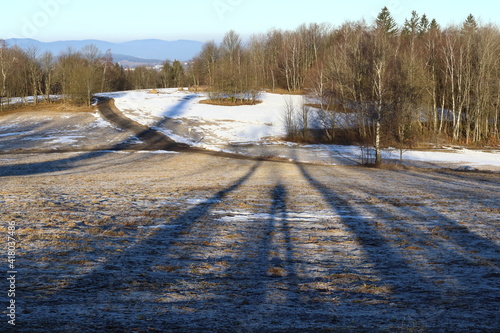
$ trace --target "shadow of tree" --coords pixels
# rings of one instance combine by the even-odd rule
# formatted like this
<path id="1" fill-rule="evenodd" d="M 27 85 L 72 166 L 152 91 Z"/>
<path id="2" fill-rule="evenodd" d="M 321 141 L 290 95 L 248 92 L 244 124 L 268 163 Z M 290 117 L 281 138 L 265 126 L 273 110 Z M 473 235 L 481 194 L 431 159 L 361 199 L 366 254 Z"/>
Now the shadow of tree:
<path id="1" fill-rule="evenodd" d="M 500 275 L 499 246 L 490 240 L 482 237 L 440 211 L 433 209 L 432 200 L 439 201 L 438 207 L 443 208 L 443 201 L 460 201 L 461 206 L 473 205 L 476 200 L 484 200 L 479 193 L 461 183 L 454 189 L 439 189 L 442 183 L 452 182 L 454 178 L 450 177 L 448 181 L 442 178 L 434 179 L 434 174 L 426 178 L 423 171 L 416 178 L 413 172 L 398 176 L 399 183 L 391 179 L 391 172 L 382 171 L 370 176 L 372 180 L 368 181 L 362 179 L 368 175 L 360 170 L 351 169 L 349 175 L 343 169 L 331 169 L 324 177 L 339 177 L 352 186 L 348 192 L 339 193 L 314 177 L 307 167 L 299 165 L 302 174 L 323 196 L 333 209 L 337 211 L 343 222 L 356 236 L 363 248 L 368 260 L 382 277 L 381 284 L 388 284 L 392 286 L 394 302 L 412 299 L 414 303 L 403 302 L 404 306 L 429 316 L 439 312 L 450 317 L 477 318 L 492 318 L 491 310 L 497 307 L 500 293 L 494 292 L 496 283 L 494 279 Z M 418 184 L 422 184 L 422 190 L 426 190 L 440 184 L 435 192 L 421 193 Z M 459 189 L 463 187 L 470 195 L 465 197 Z M 394 191 L 407 194 L 400 197 L 394 195 Z M 479 207 L 474 207 L 473 212 L 481 211 Z M 474 227 L 474 222 L 469 221 L 468 225 Z M 491 290 L 486 295 L 482 290 Z M 496 218 L 488 213 L 489 219 Z M 362 215 L 367 215 L 368 219 L 364 219 Z M 362 180 L 358 181 L 356 175 Z"/>
<path id="2" fill-rule="evenodd" d="M 178 103 L 171 107 L 165 110 L 162 115 L 163 119 L 162 120 L 158 122 L 157 126 L 161 126 L 167 121 L 172 118 L 177 117 L 178 117 L 184 114 L 189 103 L 190 102 L 195 98 L 196 98 L 200 96 L 197 94 L 189 94 L 182 98 Z"/>
<path id="3" fill-rule="evenodd" d="M 228 187 L 219 191 L 165 224 L 165 228 L 157 228 L 147 237 L 131 247 L 115 254 L 106 256 L 105 261 L 90 272 L 71 281 L 64 287 L 52 289 L 52 303 L 59 309 L 65 306 L 64 300 L 71 303 L 66 306 L 73 306 L 76 302 L 85 312 L 84 317 L 92 317 L 93 324 L 88 325 L 94 329 L 98 327 L 114 330 L 128 330 L 130 322 L 137 322 L 137 318 L 128 317 L 129 309 L 120 309 L 120 319 L 109 317 L 109 313 L 103 312 L 96 308 L 94 304 L 106 305 L 112 308 L 114 303 L 124 299 L 129 299 L 129 294 L 134 292 L 159 293 L 157 297 L 161 297 L 161 291 L 180 278 L 177 274 L 158 273 L 154 266 L 165 265 L 165 258 L 170 252 L 181 235 L 189 234 L 194 225 L 201 223 L 209 216 L 211 208 L 220 203 L 231 193 L 244 184 L 256 171 L 260 165 L 257 161 L 241 178 L 236 180 Z M 63 328 L 65 330 L 74 330 L 78 325 L 69 318 L 53 314 L 47 314 L 47 326 Z M 43 298 L 47 290 L 39 290 L 39 295 L 31 295 L 30 300 L 25 300 L 24 307 L 29 308 L 31 303 L 41 306 L 42 302 L 32 300 L 38 297 Z M 135 305 L 151 307 L 147 304 L 136 304 L 132 302 L 132 309 Z M 171 327 L 175 328 L 174 322 Z"/>
<path id="4" fill-rule="evenodd" d="M 431 216 L 452 227 L 459 226 L 454 220 L 430 207 L 414 205 L 413 196 L 398 197 L 399 191 L 392 190 L 391 172 L 356 168 L 350 169 L 287 164 L 245 162 L 226 185 L 213 188 L 207 178 L 207 200 L 192 202 L 193 207 L 181 209 L 178 215 L 170 215 L 158 229 L 151 229 L 145 238 L 119 252 L 98 249 L 102 255 L 100 264 L 85 274 L 70 272 L 67 285 L 52 285 L 30 289 L 30 298 L 23 298 L 24 306 L 44 313 L 46 326 L 64 331 L 77 330 L 83 319 L 89 321 L 88 331 L 117 331 L 159 329 L 177 331 L 203 330 L 240 332 L 253 331 L 333 330 L 348 331 L 353 327 L 377 330 L 377 323 L 388 329 L 404 327 L 406 321 L 423 323 L 415 330 L 443 330 L 439 318 L 443 316 L 467 327 L 492 325 L 498 297 L 495 287 L 499 272 L 495 267 L 479 266 L 470 276 L 471 284 L 462 268 L 475 266 L 474 260 L 458 250 L 460 238 L 452 233 L 465 233 L 463 229 L 451 230 L 442 229 L 445 242 L 430 235 L 420 224 Z M 475 235 L 465 234 L 463 240 L 472 244 L 461 247 L 471 249 L 478 244 L 496 260 L 497 246 Z M 298 207 L 312 210 L 319 216 L 310 220 Z M 411 175 L 402 181 L 420 181 Z M 327 209 L 328 217 L 319 218 Z M 169 187 L 169 180 L 160 186 Z"/>
<path id="5" fill-rule="evenodd" d="M 304 165 L 297 165 L 304 178 L 322 195 L 324 200 L 329 204 L 332 210 L 338 214 L 343 225 L 354 235 L 355 239 L 360 245 L 368 263 L 370 263 L 380 276 L 381 280 L 377 283 L 379 287 L 390 286 L 391 289 L 395 291 L 392 296 L 396 298 L 402 294 L 411 294 L 410 297 L 406 295 L 398 300 L 390 300 L 403 302 L 412 298 L 417 299 L 421 302 L 431 302 L 439 298 L 439 289 L 432 285 L 415 269 L 409 265 L 406 259 L 391 246 L 377 228 L 359 212 L 347 198 L 316 179 L 308 170 Z M 380 213 L 375 218 L 380 219 L 385 218 Z"/>

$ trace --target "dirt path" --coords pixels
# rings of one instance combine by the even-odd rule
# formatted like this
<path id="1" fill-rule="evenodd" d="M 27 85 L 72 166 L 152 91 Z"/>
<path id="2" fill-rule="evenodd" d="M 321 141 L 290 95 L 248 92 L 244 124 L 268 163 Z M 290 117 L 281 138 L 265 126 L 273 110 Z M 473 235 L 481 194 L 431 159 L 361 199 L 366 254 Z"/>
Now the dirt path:
<path id="1" fill-rule="evenodd" d="M 103 154 L 93 153 L 83 159 L 74 153 L 42 155 L 10 155 L 0 161 L 1 234 L 7 235 L 7 220 L 16 223 L 17 253 L 16 332 L 95 332 L 110 331 L 133 332 L 169 331 L 178 332 L 313 332 L 317 331 L 485 332 L 499 328 L 500 285 L 499 174 L 379 170 L 351 167 L 331 167 L 229 159 L 224 157 L 187 153 L 150 153 L 114 152 Z M 7 318 L 4 314 L 0 330 L 7 329 Z M 8 304 L 7 293 L 2 293 L 1 304 Z"/>
<path id="2" fill-rule="evenodd" d="M 186 145 L 177 143 L 165 135 L 149 127 L 139 124 L 124 116 L 116 107 L 112 98 L 108 98 L 100 97 L 98 103 L 98 108 L 103 117 L 112 123 L 125 130 L 133 133 L 139 140 L 143 141 L 143 145 L 134 144 L 134 149 L 141 149 L 160 150 L 158 149 L 178 151 L 189 147 Z M 112 148 L 119 149 L 125 149 L 131 146 L 130 142 L 122 142 Z"/>

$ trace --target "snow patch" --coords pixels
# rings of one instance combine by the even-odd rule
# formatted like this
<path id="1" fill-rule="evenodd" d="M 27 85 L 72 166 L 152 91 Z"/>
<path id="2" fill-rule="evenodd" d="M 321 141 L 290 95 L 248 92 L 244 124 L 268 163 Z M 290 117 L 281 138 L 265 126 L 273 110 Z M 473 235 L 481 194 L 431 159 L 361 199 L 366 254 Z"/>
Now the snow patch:
<path id="1" fill-rule="evenodd" d="M 33 133 L 33 131 L 28 131 L 24 132 L 16 132 L 0 134 L 0 138 L 5 137 L 7 137 L 17 135 L 24 135 Z"/>
<path id="2" fill-rule="evenodd" d="M 180 227 L 181 227 L 181 225 L 177 225 L 159 224 L 161 225 L 143 226 L 138 226 L 139 229 L 174 229 Z"/>
<path id="3" fill-rule="evenodd" d="M 300 105 L 304 97 L 265 93 L 261 94 L 262 103 L 251 106 L 218 106 L 199 103 L 208 98 L 206 94 L 174 89 L 159 89 L 157 94 L 150 94 L 148 90 L 143 90 L 101 94 L 115 99 L 115 105 L 129 118 L 144 125 L 150 126 L 180 143 L 184 143 L 206 149 L 255 156 L 277 156 L 291 161 L 320 163 L 332 165 L 355 165 L 362 162 L 362 149 L 356 146 L 320 145 L 300 145 L 279 141 L 285 134 L 283 112 L 286 103 L 289 99 L 296 105 Z M 489 152 L 447 147 L 446 149 L 428 151 L 408 150 L 403 153 L 403 160 L 408 164 L 455 164 L 473 167 L 500 167 L 499 151 Z M 383 150 L 383 159 L 400 160 L 400 151 L 393 148 Z M 249 146 L 267 147 L 269 151 L 259 150 Z M 338 119 L 348 123 L 350 119 Z M 184 127 L 183 131 L 177 129 Z"/>

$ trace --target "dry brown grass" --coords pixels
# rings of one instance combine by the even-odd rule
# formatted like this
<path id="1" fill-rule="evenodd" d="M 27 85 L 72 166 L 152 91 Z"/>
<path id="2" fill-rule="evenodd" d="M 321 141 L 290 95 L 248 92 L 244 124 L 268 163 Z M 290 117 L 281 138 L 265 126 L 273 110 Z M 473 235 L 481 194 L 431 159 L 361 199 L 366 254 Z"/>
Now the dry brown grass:
<path id="1" fill-rule="evenodd" d="M 187 89 L 191 92 L 206 92 L 210 90 L 210 87 L 208 86 L 202 86 L 194 85 L 196 86 L 192 86 Z"/>
<path id="2" fill-rule="evenodd" d="M 370 284 L 365 284 L 364 282 L 364 284 L 356 288 L 354 288 L 354 292 L 358 292 L 359 293 L 375 295 L 384 294 L 390 293 L 392 289 L 391 286 L 387 285 L 381 285 L 381 286 Z"/>
<path id="3" fill-rule="evenodd" d="M 155 266 L 156 271 L 157 270 L 169 272 L 175 272 L 183 268 L 179 266 L 168 265 L 164 265 L 166 266 Z"/>
<path id="4" fill-rule="evenodd" d="M 194 331 L 200 328 L 194 323 L 200 318 L 212 318 L 205 323 L 221 330 L 234 324 L 213 309 L 229 308 L 240 318 L 260 307 L 253 315 L 263 319 L 262 325 L 278 331 L 286 329 L 265 319 L 271 307 L 274 320 L 319 330 L 332 325 L 331 309 L 337 312 L 336 325 L 350 326 L 350 320 L 368 320 L 388 331 L 388 321 L 417 313 L 434 312 L 457 317 L 468 305 L 467 319 L 478 313 L 494 316 L 493 302 L 482 293 L 494 291 L 493 279 L 497 275 L 486 275 L 495 270 L 494 246 L 480 246 L 475 236 L 465 233 L 467 228 L 493 243 L 497 237 L 491 191 L 480 190 L 479 186 L 493 187 L 493 182 L 478 182 L 477 193 L 485 196 L 484 205 L 453 205 L 464 197 L 459 191 L 441 194 L 436 188 L 441 182 L 416 190 L 415 186 L 425 186 L 420 177 L 363 168 L 338 168 L 305 166 L 304 170 L 324 185 L 316 190 L 293 165 L 263 162 L 259 170 L 238 187 L 232 186 L 244 174 L 239 168 L 252 166 L 253 162 L 218 159 L 179 154 L 175 160 L 167 159 L 161 168 L 145 159 L 139 164 L 126 164 L 127 175 L 117 172 L 117 168 L 80 172 L 75 175 L 62 174 L 57 180 L 53 174 L 28 177 L 6 177 L 2 179 L 2 219 L 16 221 L 25 273 L 23 283 L 31 288 L 28 296 L 20 296 L 30 314 L 26 318 L 31 326 L 44 325 L 45 316 L 52 310 L 67 314 L 80 325 L 89 320 L 80 307 L 93 295 L 99 311 L 108 311 L 118 322 L 127 316 L 131 301 L 145 309 L 136 308 L 135 319 L 160 310 L 166 322 L 177 322 Z M 287 189 L 282 216 L 276 209 L 272 193 L 278 182 Z M 220 201 L 193 209 L 186 199 L 210 198 L 216 193 L 225 193 Z M 120 281 L 119 288 L 95 288 L 94 282 L 105 283 L 104 275 L 109 273 L 110 282 Z M 445 294 L 457 284 L 464 283 L 463 299 Z M 182 224 L 182 228 L 142 228 L 143 225 Z M 451 222 L 422 214 L 423 209 L 431 211 L 431 215 L 445 214 Z M 432 284 L 429 295 L 437 294 L 436 302 L 429 302 L 425 294 L 427 284 Z M 299 213 L 317 213 L 317 219 L 297 219 Z M 304 310 L 314 315 L 314 321 L 300 315 Z M 364 185 L 379 189 L 373 193 L 363 191 Z M 169 175 L 182 171 L 183 180 Z M 28 180 L 34 191 L 23 190 Z M 392 186 L 394 180 L 406 186 Z M 376 244 L 363 242 L 370 239 L 377 240 Z M 266 218 L 253 218 L 262 212 Z M 429 327 L 436 323 L 427 317 Z M 425 275 L 421 284 L 418 274 Z M 5 222 L 0 230 L 6 233 Z M 458 319 L 451 324 L 462 325 Z"/>
<path id="5" fill-rule="evenodd" d="M 16 113 L 29 112 L 62 112 L 66 113 L 71 112 L 71 113 L 86 112 L 95 112 L 96 108 L 95 106 L 79 106 L 68 103 L 58 102 L 52 103 L 46 102 L 42 102 L 35 105 L 34 104 L 24 105 L 18 105 L 12 106 L 6 109 L 2 112 L 0 114 L 1 115 Z"/>
<path id="6" fill-rule="evenodd" d="M 304 95 L 304 91 L 300 90 L 296 91 L 290 91 L 286 89 L 278 88 L 277 88 L 273 90 L 269 89 L 264 90 L 269 93 L 285 95 Z"/>
<path id="7" fill-rule="evenodd" d="M 267 275 L 273 277 L 286 277 L 288 274 L 286 270 L 280 267 L 270 267 L 267 271 Z"/>
<path id="8" fill-rule="evenodd" d="M 262 101 L 256 100 L 258 101 L 247 100 L 243 100 L 239 99 L 235 100 L 227 98 L 225 99 L 209 99 L 200 101 L 200 104 L 204 104 L 222 106 L 237 106 L 256 105 L 262 103 Z"/>

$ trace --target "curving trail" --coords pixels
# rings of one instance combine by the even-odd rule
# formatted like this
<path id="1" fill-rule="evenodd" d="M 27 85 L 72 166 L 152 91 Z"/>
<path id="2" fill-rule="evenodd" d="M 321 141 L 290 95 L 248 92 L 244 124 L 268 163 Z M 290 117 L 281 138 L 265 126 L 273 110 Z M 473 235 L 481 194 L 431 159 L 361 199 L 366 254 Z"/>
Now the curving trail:
<path id="1" fill-rule="evenodd" d="M 113 98 L 99 97 L 98 100 L 98 109 L 103 117 L 112 123 L 125 130 L 132 132 L 139 139 L 144 142 L 145 148 L 149 149 L 158 150 L 160 149 L 177 151 L 189 148 L 189 145 L 178 143 L 173 140 L 164 134 L 144 125 L 138 123 L 124 116 L 121 112 L 115 105 Z M 124 142 L 119 144 L 114 148 L 118 149 L 124 149 L 130 146 L 130 142 Z"/>

